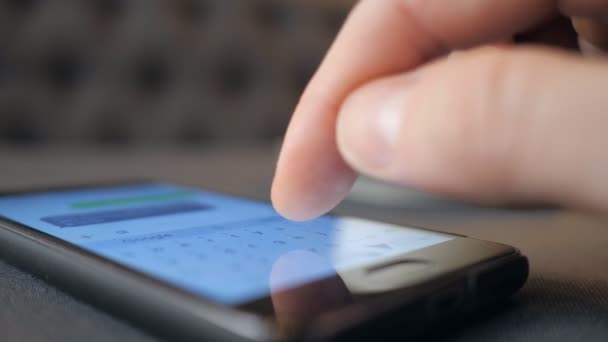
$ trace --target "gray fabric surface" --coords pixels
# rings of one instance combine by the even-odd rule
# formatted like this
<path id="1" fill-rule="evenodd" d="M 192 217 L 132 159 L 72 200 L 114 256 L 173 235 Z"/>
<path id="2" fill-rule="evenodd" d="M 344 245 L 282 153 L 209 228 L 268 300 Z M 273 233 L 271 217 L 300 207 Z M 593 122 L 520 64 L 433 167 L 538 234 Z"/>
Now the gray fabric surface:
<path id="1" fill-rule="evenodd" d="M 608 337 L 608 286 L 605 282 L 544 278 L 534 274 L 524 289 L 514 300 L 512 305 L 500 308 L 498 312 L 468 326 L 445 340 L 449 341 L 605 341 Z"/>
<path id="2" fill-rule="evenodd" d="M 531 258 L 531 280 L 510 304 L 497 309 L 448 334 L 444 341 L 608 341 L 608 230 L 604 219 L 583 214 L 563 211 L 539 210 L 517 211 L 473 208 L 460 205 L 426 202 L 425 207 L 416 202 L 416 196 L 411 196 L 411 202 L 403 201 L 391 207 L 380 207 L 352 202 L 344 204 L 338 212 L 398 223 L 409 223 L 515 245 Z M 143 177 L 158 178 L 266 199 L 275 155 L 272 148 L 250 146 L 186 151 L 130 151 L 116 152 L 97 150 L 0 150 L 2 188 Z M 119 320 L 78 301 L 40 280 L 0 262 L 0 339 L 4 341 L 96 341 L 115 340 L 146 341 L 154 338 Z"/>
<path id="3" fill-rule="evenodd" d="M 106 341 L 115 340 L 154 341 L 155 339 L 138 330 L 131 327 L 121 321 L 76 300 L 38 278 L 8 265 L 0 261 L 0 328 L 2 341 Z"/>

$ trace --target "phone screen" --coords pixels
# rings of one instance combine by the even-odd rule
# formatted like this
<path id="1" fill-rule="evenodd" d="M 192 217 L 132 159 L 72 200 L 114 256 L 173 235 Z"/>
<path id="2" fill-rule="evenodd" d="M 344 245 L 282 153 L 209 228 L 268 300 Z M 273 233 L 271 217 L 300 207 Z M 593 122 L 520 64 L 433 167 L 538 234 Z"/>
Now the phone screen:
<path id="1" fill-rule="evenodd" d="M 0 196 L 0 216 L 65 241 L 191 292 L 224 304 L 236 306 L 269 296 L 271 291 L 291 288 L 332 276 L 339 272 L 377 263 L 392 256 L 442 243 L 451 240 L 453 236 L 355 219 L 327 216 L 307 222 L 291 222 L 280 217 L 269 204 L 174 185 L 158 183 L 144 183 L 123 186 L 88 188 L 25 194 Z M 276 273 L 276 265 L 287 256 L 302 258 L 285 270 Z"/>

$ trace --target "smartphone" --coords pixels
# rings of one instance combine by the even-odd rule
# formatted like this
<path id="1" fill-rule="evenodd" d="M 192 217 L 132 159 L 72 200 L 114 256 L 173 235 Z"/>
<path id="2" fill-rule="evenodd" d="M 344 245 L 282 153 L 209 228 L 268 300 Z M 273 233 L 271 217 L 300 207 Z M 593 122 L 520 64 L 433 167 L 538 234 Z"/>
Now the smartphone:
<path id="1" fill-rule="evenodd" d="M 444 233 L 348 217 L 325 216 L 308 222 L 291 222 L 279 216 L 269 204 L 188 187 L 158 182 L 133 182 L 120 184 L 83 186 L 5 193 L 0 196 L 0 255 L 10 262 L 43 278 L 79 298 L 91 303 L 160 335 L 172 339 L 210 341 L 347 341 L 365 336 L 402 337 L 420 336 L 451 322 L 459 322 L 472 313 L 510 297 L 525 283 L 528 273 L 528 260 L 513 247 Z"/>

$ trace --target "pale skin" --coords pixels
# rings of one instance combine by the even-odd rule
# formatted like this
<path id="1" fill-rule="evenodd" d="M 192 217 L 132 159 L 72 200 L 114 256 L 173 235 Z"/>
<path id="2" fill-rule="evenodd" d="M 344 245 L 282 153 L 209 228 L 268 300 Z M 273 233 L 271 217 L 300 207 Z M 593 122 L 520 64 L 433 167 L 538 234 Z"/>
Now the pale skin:
<path id="1" fill-rule="evenodd" d="M 556 13 L 580 18 L 599 27 L 587 39 L 600 45 L 603 22 L 597 18 L 608 18 L 608 0 L 361 0 L 354 9 L 317 72 L 306 89 L 294 113 L 277 166 L 272 192 L 272 199 L 276 209 L 287 218 L 298 220 L 310 219 L 329 211 L 344 198 L 358 176 L 362 174 L 386 181 L 480 203 L 493 204 L 541 202 L 607 212 L 608 205 L 608 59 L 578 55 L 552 48 L 489 46 L 535 26 Z M 460 52 L 438 59 L 454 49 Z"/>

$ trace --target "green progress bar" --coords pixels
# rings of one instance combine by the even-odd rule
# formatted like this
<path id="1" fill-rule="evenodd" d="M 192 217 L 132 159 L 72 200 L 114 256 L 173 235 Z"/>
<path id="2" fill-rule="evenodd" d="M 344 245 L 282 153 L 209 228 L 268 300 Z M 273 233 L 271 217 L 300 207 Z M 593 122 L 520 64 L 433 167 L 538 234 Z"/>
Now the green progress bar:
<path id="1" fill-rule="evenodd" d="M 71 207 L 75 209 L 89 209 L 107 207 L 121 205 L 126 205 L 150 202 L 156 202 L 179 199 L 190 197 L 195 195 L 196 193 L 192 191 L 182 191 L 176 192 L 158 194 L 123 198 L 118 198 L 94 201 L 73 203 Z"/>

